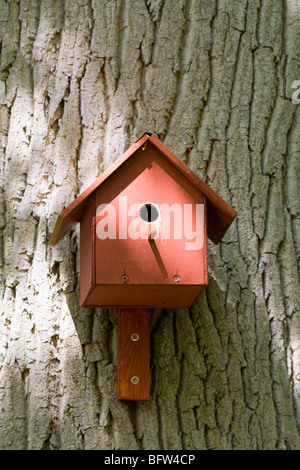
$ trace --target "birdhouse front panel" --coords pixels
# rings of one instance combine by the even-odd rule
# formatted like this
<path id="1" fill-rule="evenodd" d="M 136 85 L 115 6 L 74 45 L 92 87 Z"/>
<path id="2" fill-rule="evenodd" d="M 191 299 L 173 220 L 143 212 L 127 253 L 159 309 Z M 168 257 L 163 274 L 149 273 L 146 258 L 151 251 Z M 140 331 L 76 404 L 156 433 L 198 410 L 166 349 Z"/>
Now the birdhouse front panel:
<path id="1" fill-rule="evenodd" d="M 81 302 L 83 306 L 132 306 L 155 307 L 189 307 L 205 288 L 207 284 L 206 198 L 169 162 L 160 153 L 155 147 L 148 143 L 145 147 L 141 147 L 134 156 L 113 173 L 93 195 L 93 202 L 89 205 L 81 222 L 81 251 L 84 255 L 81 259 L 81 271 L 87 274 L 81 288 Z"/>

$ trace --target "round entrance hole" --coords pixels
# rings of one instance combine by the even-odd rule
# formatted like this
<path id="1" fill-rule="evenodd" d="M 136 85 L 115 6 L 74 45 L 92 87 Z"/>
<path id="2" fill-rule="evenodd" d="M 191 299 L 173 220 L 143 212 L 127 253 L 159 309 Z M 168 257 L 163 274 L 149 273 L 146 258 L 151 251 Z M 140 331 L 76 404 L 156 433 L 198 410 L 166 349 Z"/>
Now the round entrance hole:
<path id="1" fill-rule="evenodd" d="M 159 215 L 159 212 L 157 208 L 154 204 L 150 203 L 146 203 L 142 205 L 139 210 L 139 214 L 142 219 L 143 220 L 149 223 L 153 222 L 158 219 Z"/>

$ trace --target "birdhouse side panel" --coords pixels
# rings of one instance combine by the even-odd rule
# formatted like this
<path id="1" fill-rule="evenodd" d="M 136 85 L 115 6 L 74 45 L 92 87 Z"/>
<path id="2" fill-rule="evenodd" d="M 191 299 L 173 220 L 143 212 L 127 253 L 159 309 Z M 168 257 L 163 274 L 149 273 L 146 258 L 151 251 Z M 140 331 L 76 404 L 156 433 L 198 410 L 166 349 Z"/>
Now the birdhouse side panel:
<path id="1" fill-rule="evenodd" d="M 95 215 L 95 197 L 93 193 L 90 197 L 80 222 L 80 303 L 83 307 L 89 293 L 95 283 Z"/>

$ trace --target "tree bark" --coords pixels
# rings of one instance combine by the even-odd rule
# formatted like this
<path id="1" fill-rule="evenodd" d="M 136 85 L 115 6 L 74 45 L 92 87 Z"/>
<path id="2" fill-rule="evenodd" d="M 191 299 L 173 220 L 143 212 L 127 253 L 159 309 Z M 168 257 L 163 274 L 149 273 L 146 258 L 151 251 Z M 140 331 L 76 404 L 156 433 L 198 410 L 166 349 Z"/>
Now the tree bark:
<path id="1" fill-rule="evenodd" d="M 300 255 L 300 107 L 292 102 L 293 82 L 300 79 L 300 7 L 297 0 L 216 0 L 0 0 L 1 67 L 0 73 L 0 449 L 300 449 L 300 292 L 299 277 Z M 117 311 L 113 309 L 83 309 L 79 307 L 79 227 L 52 249 L 48 243 L 58 214 L 145 131 L 152 132 L 239 212 L 236 219 L 220 246 L 209 243 L 209 288 L 190 310 L 153 310 L 151 317 L 151 393 L 147 403 L 123 403 L 116 401 Z"/>

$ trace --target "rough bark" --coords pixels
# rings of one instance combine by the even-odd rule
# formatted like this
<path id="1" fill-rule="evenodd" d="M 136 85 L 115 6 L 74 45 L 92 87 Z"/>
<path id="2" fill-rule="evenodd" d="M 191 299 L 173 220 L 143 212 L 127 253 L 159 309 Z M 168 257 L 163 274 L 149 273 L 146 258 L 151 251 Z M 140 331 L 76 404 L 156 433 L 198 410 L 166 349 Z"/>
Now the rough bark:
<path id="1" fill-rule="evenodd" d="M 300 106 L 292 104 L 292 83 L 300 78 L 300 7 L 297 0 L 175 0 L 0 0 L 1 67 L 0 75 L 0 449 L 300 449 L 300 289 L 299 282 L 300 248 Z M 120 403 L 115 399 L 117 315 L 115 310 L 79 308 L 79 234 L 77 228 L 53 249 L 48 244 L 57 214 L 145 131 L 151 131 L 238 211 L 237 219 L 219 247 L 209 243 L 209 288 L 191 310 L 154 310 L 151 325 L 151 397 L 148 403 Z"/>

